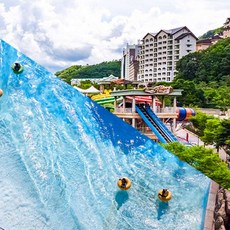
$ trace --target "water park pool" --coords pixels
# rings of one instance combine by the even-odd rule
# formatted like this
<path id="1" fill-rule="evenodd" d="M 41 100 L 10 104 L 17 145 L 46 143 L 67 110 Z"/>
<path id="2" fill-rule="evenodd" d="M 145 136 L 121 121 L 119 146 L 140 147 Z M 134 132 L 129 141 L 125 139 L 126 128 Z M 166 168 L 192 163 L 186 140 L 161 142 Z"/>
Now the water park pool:
<path id="1" fill-rule="evenodd" d="M 1 175 L 0 184 L 1 188 L 0 201 L 0 227 L 13 230 L 26 229 L 56 229 L 60 230 L 79 229 L 146 229 L 157 229 L 202 230 L 207 202 L 207 198 L 210 182 L 209 178 L 182 161 L 166 150 L 93 101 L 50 73 L 44 68 L 2 40 L 0 46 L 0 87 L 4 93 L 0 100 L 0 167 Z M 117 180 L 123 176 L 128 177 L 132 183 L 131 189 L 124 191 L 117 188 Z M 172 193 L 172 199 L 168 202 L 163 202 L 158 199 L 158 191 L 163 188 L 168 188 Z M 12 72 L 11 65 L 16 62 L 21 63 L 25 69 L 19 74 Z"/>

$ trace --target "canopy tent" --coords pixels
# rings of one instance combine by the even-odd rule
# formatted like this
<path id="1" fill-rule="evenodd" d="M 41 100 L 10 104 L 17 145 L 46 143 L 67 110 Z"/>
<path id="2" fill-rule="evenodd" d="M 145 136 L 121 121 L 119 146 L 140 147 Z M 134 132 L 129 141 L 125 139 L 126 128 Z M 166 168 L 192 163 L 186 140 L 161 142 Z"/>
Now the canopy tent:
<path id="1" fill-rule="evenodd" d="M 86 94 L 100 93 L 100 91 L 93 86 L 92 86 L 87 89 L 83 89 L 76 86 L 74 86 L 74 88 L 83 93 Z"/>
<path id="2" fill-rule="evenodd" d="M 83 91 L 86 93 L 100 93 L 100 91 L 93 86 L 92 86 L 87 89 Z"/>
<path id="3" fill-rule="evenodd" d="M 74 86 L 74 88 L 83 93 L 85 93 L 85 89 L 80 88 L 76 86 Z"/>

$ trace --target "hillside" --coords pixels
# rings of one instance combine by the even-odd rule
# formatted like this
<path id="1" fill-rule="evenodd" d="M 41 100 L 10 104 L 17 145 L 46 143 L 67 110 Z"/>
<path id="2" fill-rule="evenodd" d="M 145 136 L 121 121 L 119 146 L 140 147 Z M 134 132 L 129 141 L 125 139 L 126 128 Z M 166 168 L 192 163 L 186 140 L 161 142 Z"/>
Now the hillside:
<path id="1" fill-rule="evenodd" d="M 201 39 L 199 40 L 206 39 L 210 38 L 217 34 L 219 34 L 223 32 L 223 27 L 219 27 L 221 28 L 218 28 L 211 30 L 208 31 L 198 38 Z"/>
<path id="2" fill-rule="evenodd" d="M 102 78 L 107 77 L 112 74 L 113 75 L 117 77 L 120 77 L 121 67 L 121 61 L 116 60 L 112 60 L 114 61 L 103 62 L 99 64 L 82 66 L 83 65 L 76 65 L 55 73 L 55 75 L 61 78 L 65 81 L 70 84 L 71 79 L 84 78 Z"/>
<path id="3" fill-rule="evenodd" d="M 212 81 L 220 82 L 221 81 L 226 81 L 229 79 L 230 69 L 230 38 L 226 38 L 219 41 L 215 44 L 211 46 L 207 49 L 199 52 L 190 53 L 182 58 L 177 62 L 177 69 L 178 73 L 176 79 L 181 79 L 193 81 L 197 83 L 204 82 L 208 83 Z"/>
<path id="4" fill-rule="evenodd" d="M 188 54 L 182 58 L 177 62 L 177 74 L 172 84 L 173 87 L 183 89 L 183 97 L 178 97 L 178 105 L 183 106 L 197 106 L 201 108 L 217 108 L 225 111 L 229 108 L 230 102 L 230 38 L 226 38 L 219 41 L 205 50 Z"/>

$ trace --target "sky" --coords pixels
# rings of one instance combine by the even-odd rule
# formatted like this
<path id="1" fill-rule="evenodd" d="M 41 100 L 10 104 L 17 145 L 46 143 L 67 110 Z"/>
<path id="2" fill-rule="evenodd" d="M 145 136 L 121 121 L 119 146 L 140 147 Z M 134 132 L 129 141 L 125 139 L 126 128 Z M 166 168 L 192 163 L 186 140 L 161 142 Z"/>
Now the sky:
<path id="1" fill-rule="evenodd" d="M 0 0 L 0 38 L 14 47 L 53 73 L 75 65 L 97 64 L 106 61 L 121 60 L 123 48 L 128 44 L 136 44 L 140 40 L 148 33 L 155 33 L 162 29 L 171 29 L 183 26 L 186 26 L 194 35 L 198 37 L 210 30 L 221 27 L 230 15 L 230 0 L 143 0 L 139 1 L 131 0 Z"/>

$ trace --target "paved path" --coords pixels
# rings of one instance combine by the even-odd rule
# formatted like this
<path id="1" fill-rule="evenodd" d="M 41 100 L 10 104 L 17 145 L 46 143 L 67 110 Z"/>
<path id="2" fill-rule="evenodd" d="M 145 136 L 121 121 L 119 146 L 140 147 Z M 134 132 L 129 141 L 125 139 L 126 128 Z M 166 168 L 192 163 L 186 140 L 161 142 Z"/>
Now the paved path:
<path id="1" fill-rule="evenodd" d="M 187 139 L 191 144 L 195 145 L 204 146 L 204 144 L 199 138 L 197 135 L 191 132 L 186 129 L 179 127 L 177 131 L 176 129 L 176 136 L 177 136 L 186 140 Z M 227 156 L 226 152 L 222 149 L 220 149 L 219 152 L 219 156 L 222 160 L 226 161 L 227 157 Z M 215 147 L 211 145 L 209 145 L 204 147 L 209 148 L 215 149 L 213 150 L 216 151 Z"/>

